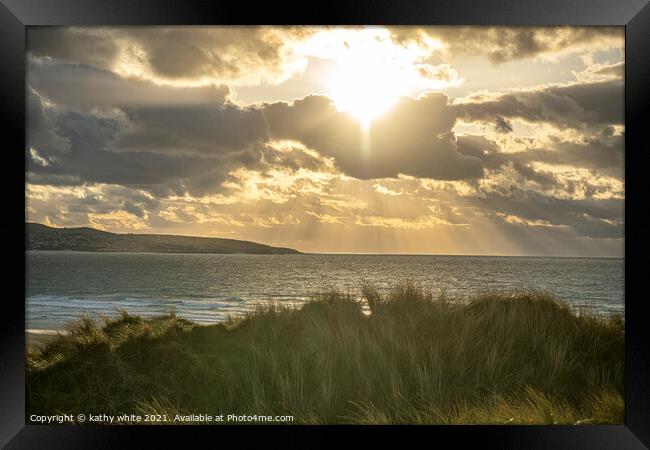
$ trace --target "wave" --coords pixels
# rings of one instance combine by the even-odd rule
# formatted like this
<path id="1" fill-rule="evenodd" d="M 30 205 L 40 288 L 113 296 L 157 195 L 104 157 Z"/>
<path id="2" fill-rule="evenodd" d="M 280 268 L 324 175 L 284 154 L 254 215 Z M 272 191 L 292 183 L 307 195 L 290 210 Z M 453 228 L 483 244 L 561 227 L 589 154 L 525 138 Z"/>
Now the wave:
<path id="1" fill-rule="evenodd" d="M 97 319 L 104 317 L 115 317 L 121 309 L 130 314 L 148 317 L 170 313 L 174 313 L 179 317 L 201 324 L 210 324 L 223 321 L 230 315 L 236 315 L 269 302 L 248 300 L 235 296 L 229 296 L 225 298 L 178 298 L 160 297 L 156 298 L 140 297 L 118 294 L 108 294 L 106 295 L 80 296 L 34 295 L 26 297 L 26 319 L 30 332 L 43 332 L 60 330 L 67 324 L 84 315 Z M 296 305 L 304 302 L 304 298 L 274 298 L 286 305 Z"/>

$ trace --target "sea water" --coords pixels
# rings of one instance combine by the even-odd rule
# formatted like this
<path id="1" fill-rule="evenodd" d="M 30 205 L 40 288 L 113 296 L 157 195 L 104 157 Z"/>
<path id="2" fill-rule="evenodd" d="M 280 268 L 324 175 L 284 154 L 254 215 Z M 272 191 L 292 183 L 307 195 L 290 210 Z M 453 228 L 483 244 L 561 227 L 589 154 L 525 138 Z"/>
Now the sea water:
<path id="1" fill-rule="evenodd" d="M 409 282 L 434 293 L 461 298 L 488 291 L 538 290 L 555 295 L 577 309 L 605 314 L 624 314 L 624 260 L 619 258 L 577 258 L 389 255 L 341 255 L 319 254 L 277 255 L 233 255 L 75 252 L 63 251 L 31 251 L 26 253 L 26 328 L 32 330 L 56 330 L 84 314 L 96 317 L 115 315 L 120 308 L 132 314 L 148 316 L 174 312 L 179 316 L 200 323 L 213 323 L 268 302 L 298 305 L 315 293 L 334 290 L 359 295 L 362 283 L 370 283 L 383 293 L 399 283 Z"/>

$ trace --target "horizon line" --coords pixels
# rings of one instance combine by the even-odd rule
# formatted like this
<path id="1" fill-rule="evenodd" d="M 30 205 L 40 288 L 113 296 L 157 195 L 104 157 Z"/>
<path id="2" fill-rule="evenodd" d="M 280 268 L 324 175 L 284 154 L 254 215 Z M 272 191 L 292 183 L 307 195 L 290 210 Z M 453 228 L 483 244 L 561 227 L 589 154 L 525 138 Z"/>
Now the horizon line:
<path id="1" fill-rule="evenodd" d="M 301 251 L 295 254 L 282 254 L 228 253 L 165 252 L 111 251 L 58 250 L 57 250 L 30 249 L 25 252 L 59 252 L 82 253 L 115 253 L 138 254 L 152 254 L 215 255 L 225 256 L 236 255 L 265 256 L 271 256 L 275 257 L 284 256 L 311 256 L 315 255 L 320 256 L 420 256 L 443 257 L 468 257 L 491 258 L 554 258 L 577 259 L 625 259 L 625 256 L 583 255 L 541 255 L 537 254 L 523 255 L 501 254 L 454 254 L 432 253 L 376 253 L 360 252 L 356 253 L 348 252 L 309 252 Z"/>
<path id="2" fill-rule="evenodd" d="M 93 230 L 115 234 L 150 235 L 170 236 L 193 237 L 213 239 L 225 239 L 257 243 L 271 247 L 282 248 L 288 248 L 295 250 L 304 255 L 366 255 L 370 256 L 374 255 L 379 256 L 429 256 L 452 257 L 503 257 L 526 258 L 588 258 L 611 259 L 625 259 L 625 255 L 617 256 L 595 255 L 555 255 L 533 254 L 472 254 L 458 253 L 454 254 L 448 253 L 412 253 L 406 252 L 402 253 L 388 252 L 356 252 L 344 251 L 338 252 L 334 251 L 330 252 L 326 251 L 305 251 L 294 248 L 285 246 L 291 244 L 268 244 L 243 238 L 222 237 L 179 234 L 170 234 L 150 232 L 120 232 L 108 231 L 86 225 L 63 227 L 54 226 L 36 222 L 25 221 L 25 224 L 36 224 L 51 228 L 62 229 L 88 228 Z M 88 251 L 85 253 L 144 253 L 142 252 L 112 252 Z M 53 251 L 79 251 L 77 250 L 50 250 Z M 148 253 L 167 253 L 165 252 L 145 252 Z M 34 251 L 48 251 L 46 250 L 31 250 Z M 211 253 L 214 254 L 227 254 L 225 253 Z M 182 254 L 185 252 L 180 252 L 177 254 Z M 210 253 L 200 253 L 203 254 L 212 254 Z"/>

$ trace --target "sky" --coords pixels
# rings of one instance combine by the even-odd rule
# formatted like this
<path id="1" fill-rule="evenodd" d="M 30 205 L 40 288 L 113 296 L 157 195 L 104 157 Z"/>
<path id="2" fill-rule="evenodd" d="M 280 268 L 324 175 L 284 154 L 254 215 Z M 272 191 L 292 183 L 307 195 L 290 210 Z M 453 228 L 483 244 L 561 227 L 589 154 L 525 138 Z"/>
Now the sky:
<path id="1" fill-rule="evenodd" d="M 615 27 L 162 27 L 29 27 L 27 38 L 27 90 L 26 219 L 56 227 L 88 226 L 112 232 L 175 234 L 243 239 L 317 253 L 373 253 L 594 256 L 622 257 L 624 244 L 624 28 Z"/>

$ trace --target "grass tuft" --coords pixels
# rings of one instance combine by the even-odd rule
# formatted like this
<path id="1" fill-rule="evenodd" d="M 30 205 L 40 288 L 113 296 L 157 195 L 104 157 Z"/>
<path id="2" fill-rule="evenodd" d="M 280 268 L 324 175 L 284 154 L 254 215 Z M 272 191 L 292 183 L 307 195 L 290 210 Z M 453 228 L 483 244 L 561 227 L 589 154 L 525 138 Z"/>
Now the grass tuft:
<path id="1" fill-rule="evenodd" d="M 362 301 L 350 295 L 333 292 L 320 294 L 298 309 L 271 303 L 221 324 L 203 327 L 170 315 L 149 319 L 122 314 L 99 325 L 86 316 L 36 351 L 27 354 L 27 414 L 83 413 L 130 414 L 236 414 L 293 415 L 296 423 L 519 424 L 579 424 L 624 423 L 624 324 L 620 318 L 574 313 L 566 304 L 545 294 L 533 292 L 487 293 L 465 301 L 436 297 L 407 283 L 382 296 L 371 286 L 362 286 Z M 364 314 L 364 301 L 371 313 Z"/>

